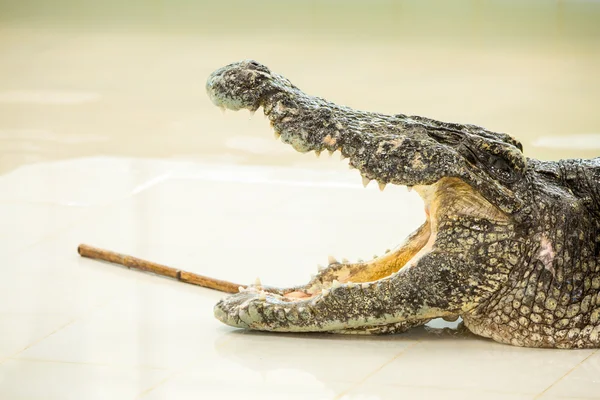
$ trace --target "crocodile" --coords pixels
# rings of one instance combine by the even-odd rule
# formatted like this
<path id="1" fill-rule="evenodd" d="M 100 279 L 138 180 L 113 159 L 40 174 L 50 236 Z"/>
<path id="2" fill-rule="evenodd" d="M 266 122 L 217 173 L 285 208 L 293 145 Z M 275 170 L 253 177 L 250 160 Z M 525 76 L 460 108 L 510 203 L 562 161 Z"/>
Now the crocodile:
<path id="1" fill-rule="evenodd" d="M 359 170 L 365 186 L 374 179 L 382 190 L 389 184 L 405 186 L 418 192 L 424 201 L 426 220 L 398 247 L 373 260 L 352 262 L 332 258 L 307 284 L 285 288 L 269 287 L 257 282 L 219 301 L 214 308 L 216 318 L 230 326 L 253 330 L 279 332 L 323 332 L 347 334 L 387 334 L 400 333 L 436 318 L 455 320 L 460 317 L 465 327 L 474 334 L 515 346 L 557 348 L 594 348 L 600 345 L 600 158 L 544 161 L 524 156 L 521 142 L 507 134 L 494 132 L 475 125 L 442 122 L 418 116 L 390 115 L 355 110 L 304 93 L 287 79 L 254 60 L 243 60 L 218 69 L 209 76 L 205 87 L 212 102 L 223 109 L 257 111 L 261 106 L 278 139 L 302 153 L 340 152 L 352 168 Z"/>

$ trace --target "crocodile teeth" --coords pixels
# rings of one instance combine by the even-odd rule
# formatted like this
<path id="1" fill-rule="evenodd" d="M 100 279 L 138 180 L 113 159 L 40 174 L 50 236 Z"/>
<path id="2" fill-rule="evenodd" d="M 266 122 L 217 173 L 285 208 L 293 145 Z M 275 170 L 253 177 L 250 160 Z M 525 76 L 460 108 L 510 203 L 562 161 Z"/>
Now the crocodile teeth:
<path id="1" fill-rule="evenodd" d="M 370 178 L 369 180 L 368 178 L 363 176 L 362 179 L 362 183 L 365 188 L 367 187 L 370 182 Z"/>
<path id="2" fill-rule="evenodd" d="M 321 150 L 316 150 L 314 151 L 316 156 L 316 157 L 320 157 L 321 153 Z"/>
<path id="3" fill-rule="evenodd" d="M 258 295 L 258 299 L 262 301 L 265 301 L 266 299 L 266 293 L 264 291 L 260 291 Z"/>
<path id="4" fill-rule="evenodd" d="M 318 272 L 320 272 L 324 270 L 326 268 L 320 264 L 318 264 L 317 267 Z"/>
<path id="5" fill-rule="evenodd" d="M 311 273 L 310 275 L 310 279 L 311 281 L 315 279 L 316 275 Z"/>
<path id="6" fill-rule="evenodd" d="M 407 191 L 410 192 L 411 192 L 413 187 L 411 186 L 407 186 Z"/>
<path id="7" fill-rule="evenodd" d="M 347 157 L 344 156 L 343 153 L 340 152 L 340 161 L 342 161 L 346 159 Z"/>
<path id="8" fill-rule="evenodd" d="M 336 150 L 328 150 L 330 156 L 332 156 L 335 151 Z"/>
<path id="9" fill-rule="evenodd" d="M 342 263 L 347 264 L 349 263 L 349 260 L 346 258 L 342 258 Z"/>
<path id="10" fill-rule="evenodd" d="M 385 187 L 386 187 L 386 183 L 380 182 L 378 182 L 378 186 L 380 190 L 380 191 L 384 191 Z"/>
<path id="11" fill-rule="evenodd" d="M 281 134 L 279 132 L 275 131 L 274 132 L 274 136 L 276 140 L 280 138 Z"/>
<path id="12" fill-rule="evenodd" d="M 333 289 L 338 288 L 341 286 L 340 282 L 335 279 L 332 282 L 331 288 Z"/>
<path id="13" fill-rule="evenodd" d="M 348 164 L 350 170 L 355 169 L 355 168 L 352 164 Z"/>
<path id="14" fill-rule="evenodd" d="M 226 108 L 223 106 L 219 106 L 220 109 L 223 114 L 226 112 Z"/>
<path id="15" fill-rule="evenodd" d="M 252 119 L 253 115 L 254 116 L 256 112 L 256 110 L 249 110 L 249 115 L 250 113 L 249 119 Z"/>
<path id="16" fill-rule="evenodd" d="M 328 255 L 328 263 L 331 264 L 339 264 L 338 260 L 334 257 L 330 255 L 329 257 Z"/>
<path id="17" fill-rule="evenodd" d="M 364 289 L 368 288 L 369 284 L 366 282 L 361 284 L 362 289 Z"/>
<path id="18" fill-rule="evenodd" d="M 259 287 L 262 286 L 261 281 L 259 277 L 257 277 L 255 281 L 255 286 Z"/>

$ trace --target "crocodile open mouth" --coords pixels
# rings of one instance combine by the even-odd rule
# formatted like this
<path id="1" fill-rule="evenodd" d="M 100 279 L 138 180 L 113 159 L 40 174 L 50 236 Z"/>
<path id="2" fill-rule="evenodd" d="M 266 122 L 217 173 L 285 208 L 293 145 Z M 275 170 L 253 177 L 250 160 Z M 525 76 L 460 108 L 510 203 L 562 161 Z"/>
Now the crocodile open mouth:
<path id="1" fill-rule="evenodd" d="M 424 223 L 407 237 L 403 242 L 395 248 L 386 250 L 383 256 L 375 257 L 369 261 L 358 260 L 358 262 L 352 263 L 345 259 L 338 260 L 330 255 L 326 267 L 319 266 L 319 272 L 305 285 L 282 290 L 278 290 L 262 286 L 260 282 L 240 291 L 258 291 L 260 295 L 264 295 L 268 292 L 276 297 L 281 301 L 289 301 L 306 300 L 315 297 L 328 295 L 330 290 L 344 284 L 349 285 L 357 285 L 377 281 L 391 276 L 399 272 L 403 269 L 415 266 L 422 257 L 432 250 L 436 238 L 437 228 L 437 221 L 435 217 L 441 196 L 438 190 L 440 185 L 447 187 L 447 181 L 459 181 L 458 179 L 444 178 L 438 182 L 431 185 L 421 185 L 408 187 L 409 191 L 414 189 L 423 199 L 426 219 Z M 275 138 L 279 140 L 280 136 L 275 131 Z M 362 181 L 365 186 L 369 181 Z"/>

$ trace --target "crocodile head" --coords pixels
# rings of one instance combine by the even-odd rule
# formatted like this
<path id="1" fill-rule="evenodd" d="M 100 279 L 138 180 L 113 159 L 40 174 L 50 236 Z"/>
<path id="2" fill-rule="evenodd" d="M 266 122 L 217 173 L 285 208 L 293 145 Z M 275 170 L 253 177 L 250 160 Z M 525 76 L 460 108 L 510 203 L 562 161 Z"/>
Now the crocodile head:
<path id="1" fill-rule="evenodd" d="M 560 167 L 524 157 L 521 143 L 506 134 L 492 132 L 476 126 L 441 122 L 417 116 L 387 115 L 353 110 L 304 93 L 284 78 L 255 61 L 248 60 L 227 65 L 211 74 L 205 87 L 214 105 L 231 110 L 247 109 L 253 112 L 262 107 L 278 138 L 300 152 L 337 152 L 359 171 L 365 185 L 374 179 L 382 190 L 387 184 L 402 185 L 415 189 L 424 200 L 426 221 L 397 248 L 374 260 L 352 263 L 331 258 L 328 265 L 306 284 L 288 288 L 266 287 L 258 283 L 220 301 L 215 307 L 215 315 L 221 321 L 232 326 L 268 331 L 366 333 L 399 332 L 437 317 L 450 318 L 462 316 L 468 328 L 481 335 L 517 345 L 556 346 L 555 332 L 528 331 L 548 308 L 557 308 L 553 301 L 548 306 L 548 294 L 563 272 L 555 260 L 563 256 L 556 235 L 557 227 L 566 227 L 570 218 L 585 224 L 586 211 L 571 192 L 561 185 Z M 553 314 L 551 326 L 558 317 Z M 547 285 L 543 290 L 534 285 Z"/>

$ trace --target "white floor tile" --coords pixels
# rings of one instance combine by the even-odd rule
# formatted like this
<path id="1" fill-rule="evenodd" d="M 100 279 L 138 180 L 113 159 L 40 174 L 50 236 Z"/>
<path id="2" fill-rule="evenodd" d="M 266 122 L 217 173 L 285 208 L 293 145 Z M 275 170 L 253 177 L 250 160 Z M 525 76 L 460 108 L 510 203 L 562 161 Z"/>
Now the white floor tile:
<path id="1" fill-rule="evenodd" d="M 546 400 L 555 397 L 574 397 L 592 399 L 597 399 L 600 395 L 600 354 L 597 351 L 567 375 L 554 384 L 540 398 Z"/>
<path id="2" fill-rule="evenodd" d="M 307 374 L 322 382 L 355 382 L 370 374 L 417 343 L 415 340 L 400 336 L 392 337 L 362 337 L 324 334 L 312 335 L 277 335 L 257 333 L 246 333 L 242 331 L 234 331 L 229 336 L 228 340 L 218 348 L 220 357 L 228 359 L 251 370 L 267 373 L 284 370 L 303 376 Z"/>
<path id="3" fill-rule="evenodd" d="M 455 389 L 420 386 L 405 386 L 389 384 L 381 384 L 363 384 L 339 397 L 340 400 L 382 400 L 405 399 L 418 400 L 441 399 L 480 400 L 533 400 L 534 396 L 530 395 L 514 393 L 500 393 L 467 389 Z"/>
<path id="4" fill-rule="evenodd" d="M 214 359 L 216 336 L 225 329 L 212 315 L 212 307 L 220 296 L 203 289 L 177 282 L 170 282 L 165 280 L 156 284 L 155 291 L 152 284 L 141 283 L 130 291 L 119 296 L 106 306 L 85 316 L 52 336 L 19 354 L 17 358 L 139 367 L 168 368 L 179 368 L 199 359 Z"/>
<path id="5" fill-rule="evenodd" d="M 71 316 L 63 314 L 53 314 L 40 312 L 33 314 L 18 312 L 0 312 L 0 344 L 0 362 L 5 358 L 15 354 L 23 350 L 30 345 L 47 337 L 68 324 L 72 320 Z"/>
<path id="6" fill-rule="evenodd" d="M 0 259 L 6 259 L 45 238 L 49 237 L 53 234 L 77 223 L 86 217 L 89 211 L 87 207 L 72 207 L 49 204 L 41 204 L 0 202 L 0 245 Z M 0 193 L 3 185 L 0 182 Z"/>
<path id="7" fill-rule="evenodd" d="M 329 383 L 315 382 L 311 376 L 305 376 L 303 381 L 297 375 L 293 376 L 295 382 L 288 382 L 289 374 L 284 371 L 280 373 L 260 374 L 245 370 L 232 369 L 228 375 L 228 378 L 217 381 L 205 381 L 202 370 L 182 377 L 176 377 L 157 387 L 140 398 L 147 400 L 171 399 L 184 400 L 195 400 L 199 398 L 232 400 L 236 399 L 277 400 L 283 399 L 298 400 L 312 399 L 317 400 L 325 400 L 334 399 L 336 393 L 346 386 L 342 383 Z M 237 374 L 241 374 L 241 380 Z"/>
<path id="8" fill-rule="evenodd" d="M 588 356 L 594 350 L 576 350 L 564 351 L 523 348 L 500 344 L 487 340 L 469 336 L 460 338 L 447 335 L 432 335 L 428 338 L 423 338 L 418 345 L 408 350 L 395 360 L 370 378 L 366 383 L 373 384 L 391 384 L 405 386 L 417 386 L 524 394 L 535 395 L 540 393 Z"/>
<path id="9" fill-rule="evenodd" d="M 94 365 L 77 364 L 41 361 L 9 360 L 0 365 L 0 398 L 14 400 L 30 400 L 34 399 L 45 400 L 116 399 L 133 399 L 142 392 L 155 385 L 168 375 L 168 371 L 163 370 Z"/>

